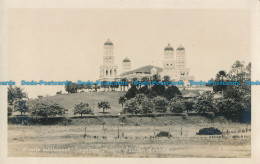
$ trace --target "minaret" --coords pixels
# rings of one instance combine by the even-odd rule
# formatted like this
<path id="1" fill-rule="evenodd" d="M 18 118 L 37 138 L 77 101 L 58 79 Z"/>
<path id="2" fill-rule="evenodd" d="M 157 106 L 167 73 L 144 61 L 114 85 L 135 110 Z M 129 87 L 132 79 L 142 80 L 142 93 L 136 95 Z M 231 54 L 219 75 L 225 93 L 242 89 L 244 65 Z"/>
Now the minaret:
<path id="1" fill-rule="evenodd" d="M 166 75 L 171 76 L 169 77 L 173 80 L 176 78 L 175 75 L 176 77 L 175 70 L 174 53 L 174 49 L 173 48 L 169 43 L 164 49 L 164 53 L 163 68 L 162 78 Z"/>
<path id="2" fill-rule="evenodd" d="M 114 65 L 114 58 L 113 49 L 114 47 L 112 42 L 108 39 L 104 44 L 104 51 L 103 60 L 103 64 L 104 65 L 100 66 L 100 80 L 114 80 L 116 78 L 117 74 L 117 67 L 118 66 Z"/>
<path id="3" fill-rule="evenodd" d="M 185 48 L 181 45 L 177 48 L 176 55 L 176 68 L 181 69 L 186 68 L 186 57 Z"/>
<path id="4" fill-rule="evenodd" d="M 126 57 L 122 62 L 122 73 L 127 72 L 131 70 L 131 63 L 130 59 Z"/>
<path id="5" fill-rule="evenodd" d="M 186 55 L 185 48 L 181 45 L 177 48 L 176 55 L 176 70 L 178 79 L 182 80 L 186 80 L 189 75 L 189 70 L 186 66 Z"/>

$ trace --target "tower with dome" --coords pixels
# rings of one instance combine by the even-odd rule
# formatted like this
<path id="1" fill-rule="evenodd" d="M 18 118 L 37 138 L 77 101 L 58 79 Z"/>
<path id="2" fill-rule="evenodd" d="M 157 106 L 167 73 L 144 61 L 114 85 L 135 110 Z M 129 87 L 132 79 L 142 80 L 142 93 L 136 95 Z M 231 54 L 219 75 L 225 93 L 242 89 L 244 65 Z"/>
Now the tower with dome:
<path id="1" fill-rule="evenodd" d="M 131 61 L 127 56 L 124 60 L 123 58 L 122 65 L 122 69 L 121 73 L 122 73 L 126 72 L 131 71 Z"/>
<path id="2" fill-rule="evenodd" d="M 175 80 L 176 78 L 175 64 L 174 55 L 174 49 L 170 44 L 169 42 L 168 44 L 164 49 L 164 55 L 163 66 L 163 70 L 161 74 L 161 77 L 163 77 L 167 75 L 172 79 L 170 80 Z"/>
<path id="3" fill-rule="evenodd" d="M 118 66 L 114 64 L 114 50 L 113 52 L 114 47 L 113 43 L 112 43 L 109 38 L 104 44 L 103 64 L 100 67 L 100 75 L 99 80 L 106 81 L 110 81 L 115 80 L 118 74 Z"/>
<path id="4" fill-rule="evenodd" d="M 172 81 L 182 81 L 187 83 L 188 81 L 193 80 L 194 80 L 194 77 L 189 75 L 189 68 L 187 68 L 186 63 L 186 55 L 185 48 L 181 45 L 178 46 L 176 50 L 176 58 L 174 58 L 174 49 L 169 43 L 164 49 L 163 72 L 162 70 L 161 77 L 168 75 Z"/>

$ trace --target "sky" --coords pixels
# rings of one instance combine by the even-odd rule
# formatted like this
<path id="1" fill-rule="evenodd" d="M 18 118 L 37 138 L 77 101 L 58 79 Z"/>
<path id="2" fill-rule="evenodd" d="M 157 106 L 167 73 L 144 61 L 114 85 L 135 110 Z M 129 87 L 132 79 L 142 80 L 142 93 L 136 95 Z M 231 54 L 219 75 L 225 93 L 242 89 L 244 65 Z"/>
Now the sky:
<path id="1" fill-rule="evenodd" d="M 236 9 L 232 10 L 228 9 L 168 9 L 10 9 L 8 14 L 8 79 L 16 81 L 19 85 L 21 80 L 25 80 L 29 81 L 34 80 L 58 81 L 67 80 L 75 81 L 80 80 L 84 81 L 93 80 L 97 80 L 99 76 L 99 66 L 102 65 L 104 42 L 109 38 L 114 44 L 115 63 L 121 71 L 122 61 L 126 56 L 132 61 L 132 69 L 147 65 L 153 65 L 162 67 L 164 47 L 169 43 L 176 49 L 180 44 L 185 47 L 186 53 L 187 67 L 190 68 L 190 74 L 195 76 L 196 81 L 204 80 L 208 80 L 216 75 L 219 70 L 229 70 L 231 65 L 237 60 L 245 61 L 247 64 L 250 60 L 250 41 L 251 37 L 250 24 L 250 11 L 245 9 Z M 38 95 L 52 95 L 65 87 L 26 86 L 28 87 L 23 87 L 30 97 L 35 97 Z"/>

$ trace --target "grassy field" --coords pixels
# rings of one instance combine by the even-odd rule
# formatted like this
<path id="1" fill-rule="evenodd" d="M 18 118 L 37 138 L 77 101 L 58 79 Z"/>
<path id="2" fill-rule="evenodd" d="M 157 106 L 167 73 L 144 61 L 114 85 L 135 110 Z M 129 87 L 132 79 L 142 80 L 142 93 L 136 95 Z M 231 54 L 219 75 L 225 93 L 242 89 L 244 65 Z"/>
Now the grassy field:
<path id="1" fill-rule="evenodd" d="M 98 109 L 97 104 L 101 101 L 107 101 L 110 103 L 111 109 L 107 110 L 108 114 L 116 115 L 117 113 L 121 112 L 122 108 L 122 107 L 118 102 L 119 97 L 124 95 L 126 93 L 122 92 L 81 92 L 83 93 L 68 94 L 64 94 L 40 98 L 43 100 L 58 103 L 68 110 L 67 114 L 70 116 L 74 115 L 73 114 L 73 110 L 76 103 L 77 104 L 81 102 L 87 102 L 92 108 L 93 110 L 93 104 L 94 106 L 94 111 L 95 115 L 97 115 L 102 114 L 99 112 L 102 112 L 102 109 Z M 33 100 L 31 101 L 36 101 L 34 100 Z"/>
<path id="2" fill-rule="evenodd" d="M 58 103 L 68 110 L 67 114 L 68 116 L 72 116 L 73 115 L 73 111 L 75 104 L 77 104 L 81 102 L 87 102 L 94 110 L 94 114 L 97 115 L 103 115 L 102 110 L 97 107 L 98 102 L 103 101 L 107 101 L 110 103 L 111 109 L 107 110 L 106 109 L 106 114 L 109 115 L 116 115 L 120 112 L 122 111 L 122 106 L 118 102 L 119 97 L 125 95 L 125 92 L 121 91 L 109 92 L 104 92 L 100 91 L 102 92 L 85 92 L 70 94 L 64 94 L 46 97 L 41 98 L 41 99 L 46 101 Z M 198 94 L 199 90 L 181 90 L 182 94 L 184 95 L 190 93 Z M 15 111 L 14 115 L 20 115 L 20 113 Z M 31 101 L 35 101 L 38 99 L 33 99 L 35 100 L 29 100 Z"/>
<path id="3" fill-rule="evenodd" d="M 182 158 L 187 157 L 232 157 L 247 158 L 251 156 L 251 138 L 250 125 L 238 123 L 232 123 L 222 118 L 217 118 L 213 121 L 204 117 L 196 116 L 191 116 L 185 121 L 181 117 L 175 116 L 170 117 L 167 116 L 163 117 L 151 118 L 145 117 L 141 118 L 135 117 L 128 117 L 120 121 L 116 118 L 81 118 L 73 119 L 70 125 L 53 125 L 49 126 L 37 125 L 26 126 L 24 125 L 8 125 L 8 148 L 9 156 L 14 156 L 53 157 L 74 157 L 78 156 L 87 157 L 176 157 Z M 212 126 L 217 128 L 224 132 L 223 136 L 206 136 L 196 135 L 199 129 Z M 161 131 L 167 131 L 173 134 L 171 138 L 162 137 L 158 138 L 150 138 Z M 119 132 L 120 137 L 117 138 Z"/>

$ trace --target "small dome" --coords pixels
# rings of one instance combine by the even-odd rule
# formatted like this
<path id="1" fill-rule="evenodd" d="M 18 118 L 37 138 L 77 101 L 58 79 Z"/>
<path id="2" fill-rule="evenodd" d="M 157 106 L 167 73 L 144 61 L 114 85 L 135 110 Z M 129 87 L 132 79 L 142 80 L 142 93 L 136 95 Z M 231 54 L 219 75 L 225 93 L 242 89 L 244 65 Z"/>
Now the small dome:
<path id="1" fill-rule="evenodd" d="M 109 45 L 113 46 L 113 44 L 109 39 L 103 44 L 105 45 Z"/>
<path id="2" fill-rule="evenodd" d="M 165 47 L 164 51 L 173 51 L 174 50 L 172 46 L 169 44 Z"/>
<path id="3" fill-rule="evenodd" d="M 181 45 L 176 49 L 180 51 L 182 50 L 185 50 L 185 48 Z"/>
<path id="4" fill-rule="evenodd" d="M 131 62 L 129 58 L 128 60 L 127 56 L 123 61 L 124 62 Z"/>

